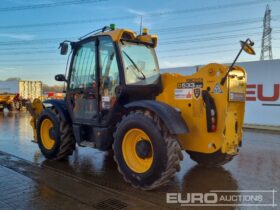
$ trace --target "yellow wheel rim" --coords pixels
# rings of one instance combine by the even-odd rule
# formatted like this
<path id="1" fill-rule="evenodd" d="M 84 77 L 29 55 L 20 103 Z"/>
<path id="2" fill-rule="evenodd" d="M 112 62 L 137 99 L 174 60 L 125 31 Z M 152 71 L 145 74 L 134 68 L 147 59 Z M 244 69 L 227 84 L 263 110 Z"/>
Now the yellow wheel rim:
<path id="1" fill-rule="evenodd" d="M 146 133 L 143 130 L 134 128 L 134 129 L 129 130 L 125 135 L 122 142 L 122 151 L 124 159 L 128 167 L 133 171 L 137 173 L 144 173 L 149 170 L 153 162 L 153 148 L 152 143 L 150 139 Z M 139 141 L 144 141 L 142 140 L 148 141 L 151 146 L 151 150 L 147 156 L 147 157 L 143 158 L 139 157 L 136 150 L 136 146 Z"/>
<path id="2" fill-rule="evenodd" d="M 53 124 L 51 120 L 49 119 L 44 119 L 41 124 L 40 133 L 42 144 L 46 149 L 51 150 L 53 147 L 55 143 L 55 141 L 50 135 L 50 131 L 52 127 L 53 129 Z"/>

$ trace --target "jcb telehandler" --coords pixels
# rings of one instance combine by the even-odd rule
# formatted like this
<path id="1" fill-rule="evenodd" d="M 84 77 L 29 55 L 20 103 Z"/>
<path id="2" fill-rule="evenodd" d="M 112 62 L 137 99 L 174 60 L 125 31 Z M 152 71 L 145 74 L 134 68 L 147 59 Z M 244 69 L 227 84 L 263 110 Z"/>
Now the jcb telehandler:
<path id="1" fill-rule="evenodd" d="M 72 55 L 67 77 L 61 74 L 55 76 L 55 80 L 66 82 L 67 86 L 65 100 L 50 100 L 42 102 L 36 100 L 30 105 L 29 109 L 33 117 L 31 123 L 34 129 L 34 137 L 45 157 L 51 159 L 62 159 L 72 154 L 75 149 L 75 145 L 93 147 L 104 151 L 113 149 L 118 169 L 126 181 L 134 186 L 146 190 L 154 189 L 168 182 L 180 168 L 180 162 L 183 158 L 182 150 L 189 154 L 191 159 L 206 166 L 220 166 L 230 161 L 237 153 L 242 140 L 242 129 L 244 114 L 246 83 L 246 73 L 244 69 L 234 65 L 242 50 L 254 55 L 253 44 L 249 39 L 241 43 L 242 47 L 231 67 L 219 64 L 209 64 L 201 68 L 193 75 L 185 76 L 178 74 L 160 73 L 155 49 L 157 45 L 158 36 L 149 34 L 147 28 L 139 35 L 128 29 L 117 29 L 112 25 L 75 42 L 70 42 Z M 68 40 L 60 44 L 62 54 L 67 54 Z"/>

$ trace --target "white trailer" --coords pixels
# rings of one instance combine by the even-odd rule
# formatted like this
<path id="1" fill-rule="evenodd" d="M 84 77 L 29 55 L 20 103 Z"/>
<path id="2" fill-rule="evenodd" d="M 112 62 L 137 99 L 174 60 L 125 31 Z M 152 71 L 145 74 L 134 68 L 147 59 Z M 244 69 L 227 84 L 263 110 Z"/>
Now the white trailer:
<path id="1" fill-rule="evenodd" d="M 19 81 L 4 81 L 0 82 L 0 94 L 5 94 L 14 95 L 19 94 L 23 100 L 28 100 L 28 99 L 32 101 L 36 98 L 38 98 L 42 96 L 43 94 L 42 86 L 42 82 L 40 81 L 33 81 L 21 80 Z"/>

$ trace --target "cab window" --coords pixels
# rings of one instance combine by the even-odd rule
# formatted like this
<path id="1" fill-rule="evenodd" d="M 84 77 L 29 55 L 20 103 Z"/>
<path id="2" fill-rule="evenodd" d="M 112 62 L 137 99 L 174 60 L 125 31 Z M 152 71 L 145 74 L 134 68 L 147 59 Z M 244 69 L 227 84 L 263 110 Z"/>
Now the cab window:
<path id="1" fill-rule="evenodd" d="M 116 99 L 115 89 L 119 84 L 120 83 L 119 76 L 119 71 L 118 66 L 115 49 L 114 46 L 112 39 L 110 37 L 104 36 L 105 37 L 100 37 L 100 43 L 99 47 L 100 53 L 101 81 L 101 87 L 100 87 L 102 99 L 102 108 L 105 109 L 109 109 L 113 106 Z"/>
<path id="2" fill-rule="evenodd" d="M 96 53 L 95 46 L 95 41 L 91 41 L 82 45 L 81 46 L 77 51 L 74 58 L 71 75 L 70 84 L 70 89 L 74 90 L 77 89 L 82 89 L 90 87 L 92 87 L 96 81 L 95 69 L 96 67 L 95 57 Z"/>

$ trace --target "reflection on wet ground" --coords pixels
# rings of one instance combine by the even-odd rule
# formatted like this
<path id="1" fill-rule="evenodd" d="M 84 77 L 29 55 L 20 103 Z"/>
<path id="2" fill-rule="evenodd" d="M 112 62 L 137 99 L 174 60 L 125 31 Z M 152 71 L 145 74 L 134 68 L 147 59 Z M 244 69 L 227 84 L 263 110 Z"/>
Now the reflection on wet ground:
<path id="1" fill-rule="evenodd" d="M 168 185 L 151 192 L 146 192 L 133 188 L 125 183 L 117 170 L 116 165 L 113 160 L 113 156 L 112 152 L 101 152 L 97 150 L 89 148 L 77 148 L 73 155 L 67 161 L 59 162 L 45 160 L 41 154 L 36 144 L 31 142 L 32 136 L 32 130 L 29 124 L 30 117 L 25 113 L 5 113 L 0 115 L 0 150 L 40 165 L 47 168 L 51 168 L 87 181 L 116 190 L 121 193 L 128 194 L 160 206 L 165 207 L 174 208 L 179 206 L 171 204 L 166 204 L 166 192 L 180 192 L 184 194 L 192 192 L 208 192 L 211 190 L 280 190 L 280 134 L 273 134 L 248 131 L 244 132 L 244 141 L 239 155 L 231 162 L 224 167 L 220 168 L 205 168 L 197 166 L 186 154 L 184 160 L 181 164 L 181 170 Z M 279 192 L 276 196 L 276 202 L 280 200 Z M 235 209 L 233 206 L 226 209 Z M 218 209 L 213 207 L 208 209 Z"/>
<path id="2" fill-rule="evenodd" d="M 63 209 L 72 209 L 73 207 L 76 209 L 93 209 L 88 207 L 82 203 L 72 199 L 62 194 L 58 193 L 46 185 L 44 184 L 38 184 L 31 179 L 25 176 L 19 174 L 14 171 L 1 166 L 0 167 L 0 209 L 3 210 L 28 209 L 29 210 L 34 209 L 47 210 L 54 209 L 58 210 Z"/>

